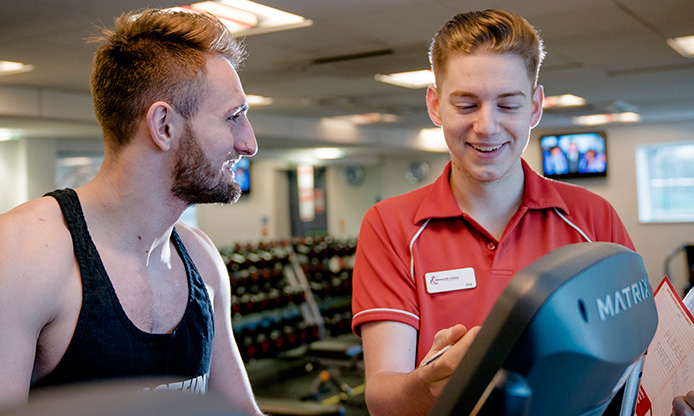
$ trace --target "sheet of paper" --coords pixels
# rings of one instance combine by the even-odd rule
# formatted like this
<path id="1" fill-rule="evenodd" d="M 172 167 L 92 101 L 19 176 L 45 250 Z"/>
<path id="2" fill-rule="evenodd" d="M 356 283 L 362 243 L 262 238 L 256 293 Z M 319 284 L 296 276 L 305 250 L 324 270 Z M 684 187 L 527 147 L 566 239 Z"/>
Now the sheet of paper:
<path id="1" fill-rule="evenodd" d="M 694 389 L 694 319 L 691 313 L 685 306 L 667 277 L 665 277 L 656 291 L 654 297 L 659 319 L 657 329 L 646 356 L 635 414 L 639 416 L 670 416 L 672 409 L 672 402 L 673 398 Z"/>

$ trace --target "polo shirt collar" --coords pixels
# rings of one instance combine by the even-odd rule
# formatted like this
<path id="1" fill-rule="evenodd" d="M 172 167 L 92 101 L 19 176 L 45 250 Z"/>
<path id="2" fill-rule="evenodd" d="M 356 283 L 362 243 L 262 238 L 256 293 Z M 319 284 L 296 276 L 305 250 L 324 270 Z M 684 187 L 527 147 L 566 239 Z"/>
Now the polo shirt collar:
<path id="1" fill-rule="evenodd" d="M 430 186 L 414 216 L 414 223 L 417 224 L 425 220 L 433 218 L 445 218 L 460 217 L 462 212 L 458 205 L 452 192 L 450 184 L 451 162 L 449 161 L 441 174 L 434 183 Z"/>
<path id="2" fill-rule="evenodd" d="M 451 162 L 449 161 L 441 174 L 434 183 L 430 186 L 414 216 L 414 223 L 416 224 L 428 219 L 439 218 L 450 218 L 459 217 L 463 214 L 458 205 L 452 192 L 450 184 Z M 552 186 L 550 180 L 539 175 L 521 158 L 525 179 L 525 187 L 523 200 L 521 205 L 531 209 L 547 209 L 556 208 L 568 214 L 569 210 L 567 205 L 557 190 Z"/>
<path id="3" fill-rule="evenodd" d="M 525 184 L 524 196 L 521 204 L 529 209 L 549 209 L 556 208 L 566 214 L 569 214 L 569 207 L 553 183 L 553 180 L 541 176 L 530 167 L 524 159 L 520 159 L 524 170 Z"/>

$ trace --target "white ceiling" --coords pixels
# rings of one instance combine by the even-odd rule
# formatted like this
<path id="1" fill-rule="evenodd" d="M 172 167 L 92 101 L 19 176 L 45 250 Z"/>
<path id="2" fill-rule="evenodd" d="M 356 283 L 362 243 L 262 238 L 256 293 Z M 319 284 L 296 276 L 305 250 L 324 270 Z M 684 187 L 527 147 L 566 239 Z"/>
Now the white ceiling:
<path id="1" fill-rule="evenodd" d="M 261 113 L 316 118 L 343 114 L 382 111 L 400 116 L 398 127 L 415 129 L 431 127 L 424 104 L 424 90 L 411 90 L 380 83 L 373 79 L 374 74 L 426 68 L 428 43 L 443 23 L 458 12 L 488 8 L 502 8 L 521 14 L 542 32 L 548 53 L 539 78 L 548 95 L 571 93 L 585 97 L 593 110 L 635 107 L 645 122 L 694 120 L 694 60 L 683 58 L 666 45 L 666 38 L 694 34 L 694 0 L 341 0 L 265 0 L 261 2 L 314 20 L 313 26 L 289 31 L 251 36 L 246 39 L 248 58 L 240 74 L 247 93 L 274 97 L 275 105 L 251 109 L 251 116 Z M 173 6 L 175 2 L 159 0 L 0 0 L 0 59 L 29 63 L 35 66 L 34 72 L 0 77 L 0 85 L 31 86 L 86 92 L 94 46 L 84 43 L 95 24 L 111 25 L 115 16 L 130 9 Z M 546 112 L 540 128 L 570 127 L 570 114 Z M 264 144 L 260 136 L 261 147 L 281 148 L 287 144 L 277 137 Z M 21 120 L 5 120 L 15 124 L 22 124 Z"/>

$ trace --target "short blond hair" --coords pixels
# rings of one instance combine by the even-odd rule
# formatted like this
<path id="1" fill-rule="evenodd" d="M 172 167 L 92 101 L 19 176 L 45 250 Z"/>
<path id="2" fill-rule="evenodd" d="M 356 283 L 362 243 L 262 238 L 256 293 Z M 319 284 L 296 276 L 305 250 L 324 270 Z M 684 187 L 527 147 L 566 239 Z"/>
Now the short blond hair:
<path id="1" fill-rule="evenodd" d="M 545 55 L 543 42 L 537 31 L 523 17 L 510 12 L 499 10 L 487 10 L 459 14 L 450 19 L 435 36 L 431 45 L 429 53 L 430 62 L 438 84 L 444 75 L 448 57 L 455 53 L 471 54 L 481 51 L 489 51 L 497 53 L 514 53 L 523 59 L 529 76 L 536 85 L 541 63 Z"/>
<path id="2" fill-rule="evenodd" d="M 138 128 L 139 121 L 152 103 L 162 100 L 168 103 L 187 119 L 196 113 L 199 101 L 206 91 L 204 68 L 207 55 L 214 54 L 224 57 L 237 69 L 245 57 L 244 47 L 219 20 L 210 15 L 181 11 L 151 9 L 140 12 L 131 12 L 117 17 L 114 31 L 104 28 L 91 40 L 106 42 L 95 54 L 90 83 L 96 116 L 102 128 L 106 145 L 116 150 L 127 144 Z"/>

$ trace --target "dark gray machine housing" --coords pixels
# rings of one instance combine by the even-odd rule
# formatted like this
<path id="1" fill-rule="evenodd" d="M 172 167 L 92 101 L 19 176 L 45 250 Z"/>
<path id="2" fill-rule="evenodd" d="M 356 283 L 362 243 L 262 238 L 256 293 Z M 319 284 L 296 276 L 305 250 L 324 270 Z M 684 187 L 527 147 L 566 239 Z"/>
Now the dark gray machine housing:
<path id="1" fill-rule="evenodd" d="M 653 338 L 658 320 L 651 287 L 641 256 L 623 246 L 611 243 L 598 242 L 572 244 L 553 250 L 519 272 L 505 288 L 472 344 L 429 413 L 433 416 L 458 415 L 498 415 L 552 416 L 601 415 L 641 358 Z M 634 401 L 635 397 L 625 397 L 625 402 Z"/>

